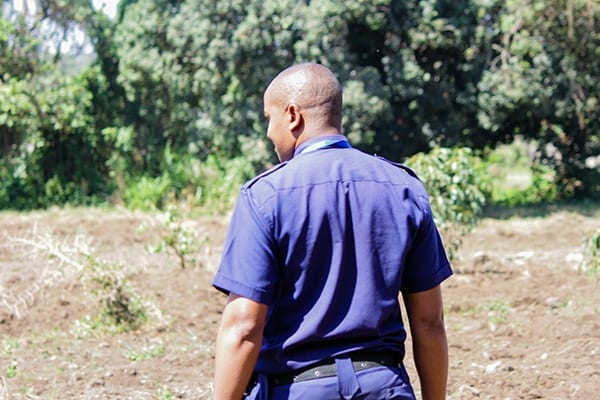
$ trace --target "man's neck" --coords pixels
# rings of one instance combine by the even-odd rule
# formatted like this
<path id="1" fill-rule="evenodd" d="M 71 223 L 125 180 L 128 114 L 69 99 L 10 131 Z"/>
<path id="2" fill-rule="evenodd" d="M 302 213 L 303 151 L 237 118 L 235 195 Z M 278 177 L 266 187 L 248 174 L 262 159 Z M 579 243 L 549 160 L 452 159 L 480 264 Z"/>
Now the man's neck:
<path id="1" fill-rule="evenodd" d="M 308 131 L 303 132 L 298 138 L 295 145 L 296 150 L 302 143 L 315 138 L 329 136 L 338 135 L 342 135 L 341 130 L 335 127 L 324 127 L 312 129 Z"/>

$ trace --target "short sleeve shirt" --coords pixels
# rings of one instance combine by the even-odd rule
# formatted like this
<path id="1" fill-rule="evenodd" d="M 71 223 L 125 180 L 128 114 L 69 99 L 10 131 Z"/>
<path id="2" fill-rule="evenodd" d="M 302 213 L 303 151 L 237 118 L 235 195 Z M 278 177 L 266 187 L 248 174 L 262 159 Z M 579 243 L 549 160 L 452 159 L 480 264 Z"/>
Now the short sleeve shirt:
<path id="1" fill-rule="evenodd" d="M 225 244 L 222 260 L 212 284 L 220 291 L 239 295 L 270 306 L 256 371 L 268 375 L 298 369 L 333 356 L 361 349 L 394 351 L 404 355 L 405 332 L 398 297 L 400 292 L 416 292 L 431 289 L 451 275 L 452 271 L 432 216 L 428 198 L 422 183 L 412 174 L 387 161 L 349 147 L 343 135 L 309 140 L 298 148 L 293 159 L 277 166 L 244 185 L 240 191 Z M 325 144 L 337 140 L 342 146 Z"/>

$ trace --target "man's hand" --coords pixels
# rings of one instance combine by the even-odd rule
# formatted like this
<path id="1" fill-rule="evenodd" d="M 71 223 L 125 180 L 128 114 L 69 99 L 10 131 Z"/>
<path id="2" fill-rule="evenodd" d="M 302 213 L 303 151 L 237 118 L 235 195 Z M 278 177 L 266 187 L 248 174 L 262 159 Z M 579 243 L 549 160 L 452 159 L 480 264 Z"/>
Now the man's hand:
<path id="1" fill-rule="evenodd" d="M 263 331 L 268 310 L 268 306 L 231 293 L 224 309 L 216 343 L 214 393 L 214 400 L 240 400 L 253 372 L 259 353 L 263 337 Z"/>

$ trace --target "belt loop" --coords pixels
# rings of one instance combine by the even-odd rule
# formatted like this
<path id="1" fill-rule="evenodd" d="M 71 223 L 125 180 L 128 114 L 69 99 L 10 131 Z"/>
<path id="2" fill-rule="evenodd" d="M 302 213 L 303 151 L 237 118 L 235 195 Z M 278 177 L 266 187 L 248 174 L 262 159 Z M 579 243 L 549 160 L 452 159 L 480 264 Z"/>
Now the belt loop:
<path id="1" fill-rule="evenodd" d="M 242 400 L 269 400 L 269 380 L 267 375 L 261 374 L 257 374 L 255 383 L 253 387 L 248 389 L 244 396 L 242 396 Z"/>
<path id="2" fill-rule="evenodd" d="M 269 398 L 269 381 L 268 376 L 263 374 L 259 374 L 258 377 L 259 392 L 257 398 L 259 400 L 268 400 Z"/>
<path id="3" fill-rule="evenodd" d="M 352 399 L 354 395 L 358 392 L 360 388 L 351 360 L 349 356 L 343 356 L 340 358 L 336 357 L 335 359 L 338 381 L 338 390 L 343 399 Z"/>

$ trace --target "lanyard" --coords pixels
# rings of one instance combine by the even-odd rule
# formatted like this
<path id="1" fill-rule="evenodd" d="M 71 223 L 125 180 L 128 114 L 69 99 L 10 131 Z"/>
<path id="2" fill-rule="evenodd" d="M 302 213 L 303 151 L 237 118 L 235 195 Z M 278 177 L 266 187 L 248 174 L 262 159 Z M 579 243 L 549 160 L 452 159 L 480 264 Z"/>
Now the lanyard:
<path id="1" fill-rule="evenodd" d="M 346 138 L 335 138 L 333 139 L 324 139 L 310 145 L 300 151 L 297 155 L 303 154 L 315 151 L 320 149 L 327 148 L 349 148 L 351 147 L 349 143 Z"/>

